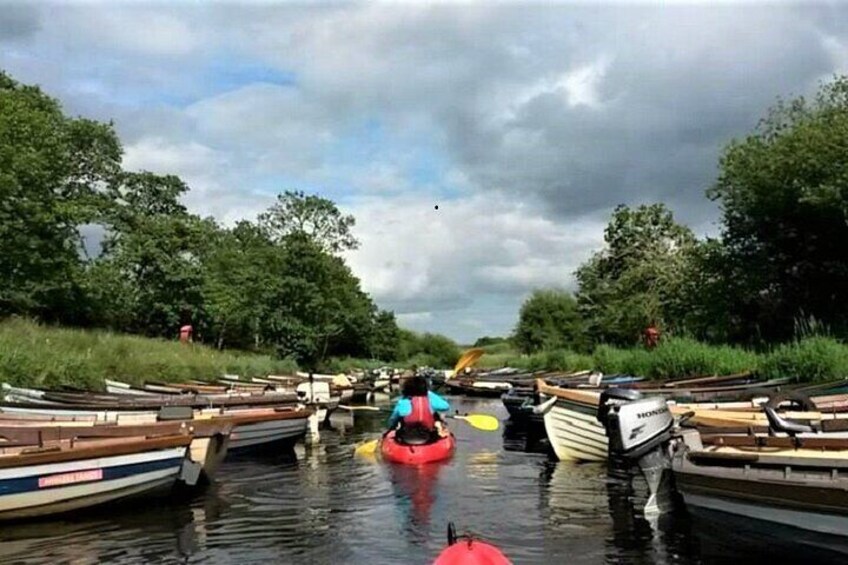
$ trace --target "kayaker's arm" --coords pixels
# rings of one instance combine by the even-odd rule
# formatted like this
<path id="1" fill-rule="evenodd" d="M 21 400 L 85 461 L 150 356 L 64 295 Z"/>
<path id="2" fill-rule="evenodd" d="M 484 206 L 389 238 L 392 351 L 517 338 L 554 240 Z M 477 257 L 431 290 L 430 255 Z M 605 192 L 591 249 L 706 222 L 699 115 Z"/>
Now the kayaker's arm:
<path id="1" fill-rule="evenodd" d="M 396 403 L 392 413 L 389 418 L 388 423 L 389 430 L 395 428 L 402 418 L 408 416 L 412 413 L 412 404 L 407 398 L 401 398 Z"/>
<path id="2" fill-rule="evenodd" d="M 450 406 L 448 402 L 444 398 L 437 394 L 429 390 L 428 395 L 429 402 L 431 407 L 434 412 L 447 412 L 450 410 Z"/>

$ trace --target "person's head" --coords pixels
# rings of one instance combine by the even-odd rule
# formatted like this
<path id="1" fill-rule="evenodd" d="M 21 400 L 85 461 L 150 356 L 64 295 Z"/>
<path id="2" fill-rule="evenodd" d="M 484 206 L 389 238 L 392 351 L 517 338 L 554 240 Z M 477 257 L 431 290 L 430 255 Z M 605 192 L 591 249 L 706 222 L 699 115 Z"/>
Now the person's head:
<path id="1" fill-rule="evenodd" d="M 404 379 L 402 387 L 402 395 L 406 397 L 421 396 L 427 396 L 429 388 L 426 378 L 422 376 L 415 375 Z"/>

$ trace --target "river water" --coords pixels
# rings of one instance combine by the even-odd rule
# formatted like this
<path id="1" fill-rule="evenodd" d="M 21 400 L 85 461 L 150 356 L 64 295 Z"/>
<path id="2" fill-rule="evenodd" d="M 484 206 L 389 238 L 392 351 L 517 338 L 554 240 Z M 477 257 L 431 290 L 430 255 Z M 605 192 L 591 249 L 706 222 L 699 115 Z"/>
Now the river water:
<path id="1" fill-rule="evenodd" d="M 680 507 L 653 524 L 639 517 L 637 508 L 644 498 L 627 480 L 609 478 L 605 466 L 551 461 L 533 435 L 507 425 L 506 432 L 482 432 L 456 421 L 457 453 L 451 461 L 415 469 L 353 458 L 353 445 L 379 433 L 386 415 L 361 412 L 336 414 L 316 445 L 296 448 L 296 456 L 249 458 L 225 463 L 214 484 L 189 497 L 140 500 L 42 522 L 0 527 L 0 560 L 4 563 L 288 563 L 429 564 L 445 544 L 447 521 L 455 521 L 458 531 L 468 531 L 496 543 L 516 564 L 681 563 L 760 561 L 771 558 L 784 563 L 798 544 L 781 547 L 781 538 L 754 541 L 720 519 L 693 519 Z M 498 400 L 474 401 L 449 398 L 459 411 L 491 413 L 506 420 L 506 413 Z M 805 551 L 798 557 L 806 561 L 814 555 Z"/>

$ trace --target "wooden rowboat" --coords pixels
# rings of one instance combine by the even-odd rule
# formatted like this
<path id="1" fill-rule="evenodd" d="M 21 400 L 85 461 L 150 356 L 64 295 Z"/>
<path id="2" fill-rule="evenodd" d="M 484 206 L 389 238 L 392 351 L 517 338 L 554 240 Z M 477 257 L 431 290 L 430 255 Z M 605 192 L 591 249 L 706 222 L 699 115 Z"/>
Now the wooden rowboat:
<path id="1" fill-rule="evenodd" d="M 251 407 L 247 406 L 196 408 L 189 406 L 114 406 L 110 407 L 96 406 L 50 406 L 20 403 L 0 403 L 0 420 L 7 421 L 14 419 L 44 422 L 50 420 L 61 422 L 80 420 L 89 422 L 114 423 L 121 425 L 153 423 L 162 418 L 165 411 L 167 418 L 189 421 L 193 424 L 199 420 L 223 416 L 229 418 L 233 426 L 229 437 L 228 454 L 251 449 L 279 448 L 284 450 L 289 449 L 306 434 L 309 418 L 312 414 L 311 410 L 288 407 Z"/>
<path id="2" fill-rule="evenodd" d="M 545 426 L 552 448 L 559 459 L 583 461 L 606 461 L 608 457 L 608 445 L 606 431 L 596 417 L 600 395 L 598 390 L 575 389 L 552 386 L 539 379 L 537 386 L 542 399 Z M 695 414 L 688 422 L 700 429 L 720 430 L 729 433 L 745 433 L 750 430 L 759 431 L 767 430 L 767 421 L 759 406 L 767 399 L 763 397 L 746 401 L 669 403 L 669 407 L 672 413 L 679 416 L 691 411 Z M 816 411 L 809 413 L 790 412 L 787 416 L 793 419 L 818 421 L 832 419 L 845 419 L 848 414 L 836 412 Z M 727 392 L 728 386 L 708 387 L 712 391 Z M 654 389 L 640 392 L 646 394 L 659 393 Z"/>
<path id="3" fill-rule="evenodd" d="M 65 442 L 41 449 L 28 447 L 0 447 L 0 521 L 51 515 L 84 508 L 134 495 L 144 494 L 159 489 L 172 487 L 182 471 L 191 439 L 191 435 L 181 435 L 152 438 L 116 438 L 96 440 L 73 444 Z"/>
<path id="4" fill-rule="evenodd" d="M 787 437 L 701 436 L 693 429 L 682 433 L 683 443 L 671 461 L 676 487 L 691 511 L 706 510 L 743 517 L 749 520 L 793 528 L 797 532 L 805 531 L 827 536 L 827 548 L 848 553 L 848 452 L 848 439 L 834 437 L 829 434 L 809 438 Z"/>
<path id="5" fill-rule="evenodd" d="M 219 416 L 207 419 L 167 421 L 114 423 L 99 423 L 92 419 L 44 419 L 4 417 L 0 416 L 0 447 L 32 447 L 43 448 L 48 445 L 63 441 L 75 442 L 106 438 L 159 437 L 183 434 L 191 436 L 188 458 L 197 465 L 207 479 L 211 480 L 227 453 L 232 429 L 241 421 L 233 416 Z M 195 477 L 184 477 L 189 484 L 196 482 Z"/>

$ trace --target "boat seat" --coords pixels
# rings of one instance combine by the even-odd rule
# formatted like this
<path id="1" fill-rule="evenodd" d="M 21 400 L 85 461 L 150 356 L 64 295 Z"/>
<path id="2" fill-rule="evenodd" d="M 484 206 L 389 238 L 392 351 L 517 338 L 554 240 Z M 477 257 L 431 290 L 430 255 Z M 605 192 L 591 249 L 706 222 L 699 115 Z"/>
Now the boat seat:
<path id="1" fill-rule="evenodd" d="M 776 412 L 771 406 L 765 406 L 764 410 L 769 422 L 769 426 L 771 431 L 788 433 L 791 436 L 801 433 L 814 433 L 817 431 L 815 427 L 803 423 L 782 418 Z"/>
<path id="2" fill-rule="evenodd" d="M 848 431 L 848 419 L 844 418 L 837 418 L 833 419 L 821 420 L 821 428 L 823 432 L 833 432 Z"/>
<path id="3" fill-rule="evenodd" d="M 395 437 L 396 441 L 400 444 L 414 446 L 418 446 L 433 443 L 434 439 L 436 435 L 435 431 L 428 430 L 421 427 L 416 426 L 414 427 L 401 428 L 396 432 Z"/>
<path id="4" fill-rule="evenodd" d="M 157 421 L 192 420 L 194 415 L 192 406 L 164 406 L 159 411 L 157 415 Z"/>

